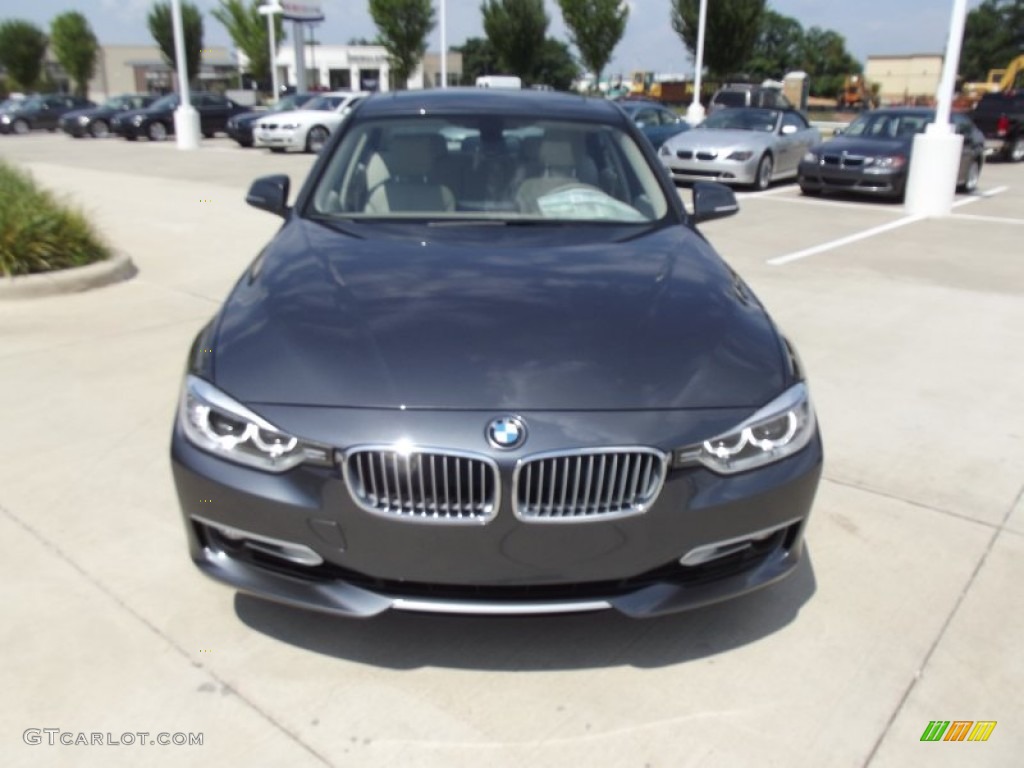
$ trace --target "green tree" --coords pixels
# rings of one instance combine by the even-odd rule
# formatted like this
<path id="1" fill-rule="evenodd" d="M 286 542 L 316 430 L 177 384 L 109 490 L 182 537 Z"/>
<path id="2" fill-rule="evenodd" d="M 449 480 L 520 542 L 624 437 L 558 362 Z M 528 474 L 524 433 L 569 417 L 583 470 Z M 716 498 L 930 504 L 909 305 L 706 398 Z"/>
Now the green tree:
<path id="1" fill-rule="evenodd" d="M 211 11 L 211 15 L 225 27 L 236 48 L 244 54 L 248 60 L 248 72 L 266 88 L 272 79 L 269 33 L 267 19 L 259 13 L 262 0 L 249 0 L 248 6 L 243 0 L 220 0 L 219 5 Z M 286 37 L 280 14 L 274 14 L 275 40 L 279 44 Z"/>
<path id="2" fill-rule="evenodd" d="M 1024 0 L 986 0 L 967 15 L 959 69 L 967 81 L 984 81 L 990 69 L 1005 68 L 1013 58 L 1024 52 Z"/>
<path id="3" fill-rule="evenodd" d="M 767 0 L 714 0 L 707 5 L 704 56 L 703 64 L 713 76 L 725 77 L 742 69 L 749 57 L 761 30 L 761 23 Z M 671 24 L 690 53 L 695 56 L 698 33 L 699 0 L 671 0 Z"/>
<path id="4" fill-rule="evenodd" d="M 499 69 L 497 53 L 488 39 L 484 38 L 469 38 L 460 46 L 453 46 L 452 50 L 462 55 L 462 85 L 473 85 L 478 77 L 498 73 Z"/>
<path id="5" fill-rule="evenodd" d="M 799 66 L 802 60 L 804 31 L 799 21 L 767 9 L 762 17 L 760 31 L 753 48 L 752 54 L 743 68 L 754 77 L 760 79 L 766 78 L 781 79 L 785 74 Z"/>
<path id="6" fill-rule="evenodd" d="M 497 53 L 499 66 L 508 74 L 520 76 L 524 81 L 534 81 L 539 70 L 547 28 L 550 20 L 544 10 L 543 0 L 484 0 L 481 9 L 485 34 Z"/>
<path id="7" fill-rule="evenodd" d="M 186 75 L 191 83 L 198 75 L 203 45 L 203 21 L 201 11 L 187 0 L 182 0 L 181 7 L 186 65 Z M 177 67 L 176 51 L 174 41 L 171 5 L 167 0 L 161 0 L 152 6 L 147 19 L 149 31 L 160 49 L 165 61 L 173 68 Z"/>
<path id="8" fill-rule="evenodd" d="M 426 50 L 426 38 L 435 26 L 435 13 L 429 0 L 369 0 L 369 10 L 378 30 L 381 44 L 387 49 L 391 62 L 393 81 L 400 90 L 405 88 L 409 77 L 417 67 Z"/>
<path id="9" fill-rule="evenodd" d="M 0 23 L 0 63 L 7 71 L 9 79 L 19 88 L 30 91 L 39 79 L 47 43 L 47 39 L 43 31 L 30 22 L 19 20 L 10 20 Z"/>
<path id="10" fill-rule="evenodd" d="M 580 52 L 580 58 L 586 68 L 593 73 L 595 84 L 599 82 L 603 71 L 624 33 L 629 14 L 629 6 L 619 0 L 557 0 L 569 32 L 570 40 Z"/>
<path id="11" fill-rule="evenodd" d="M 573 82 L 579 74 L 579 68 L 567 44 L 554 38 L 547 37 L 541 47 L 541 53 L 532 84 L 547 84 L 556 90 L 569 90 Z"/>
<path id="12" fill-rule="evenodd" d="M 845 38 L 836 31 L 812 27 L 805 32 L 800 67 L 810 75 L 810 93 L 815 96 L 834 97 L 841 91 L 847 75 L 862 73 L 861 63 L 846 50 Z"/>
<path id="13" fill-rule="evenodd" d="M 76 95 L 85 98 L 88 93 L 88 82 L 94 74 L 99 49 L 98 42 L 85 16 L 75 11 L 70 11 L 59 15 L 52 20 L 50 40 L 55 56 L 74 83 Z"/>

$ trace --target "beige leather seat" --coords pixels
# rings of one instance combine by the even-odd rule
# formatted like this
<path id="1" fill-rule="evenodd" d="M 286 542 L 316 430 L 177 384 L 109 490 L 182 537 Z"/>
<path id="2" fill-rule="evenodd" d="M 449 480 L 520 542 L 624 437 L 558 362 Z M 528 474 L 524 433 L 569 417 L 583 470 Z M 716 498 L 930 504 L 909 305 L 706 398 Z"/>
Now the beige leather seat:
<path id="1" fill-rule="evenodd" d="M 453 193 L 447 186 L 435 182 L 431 177 L 431 171 L 437 159 L 438 149 L 438 136 L 425 135 L 405 136 L 400 135 L 393 138 L 385 157 L 371 158 L 370 165 L 374 166 L 376 175 L 384 176 L 385 172 L 378 165 L 386 167 L 386 179 L 374 185 L 369 191 L 369 195 L 364 211 L 369 214 L 413 212 L 446 212 L 455 210 L 456 202 Z"/>

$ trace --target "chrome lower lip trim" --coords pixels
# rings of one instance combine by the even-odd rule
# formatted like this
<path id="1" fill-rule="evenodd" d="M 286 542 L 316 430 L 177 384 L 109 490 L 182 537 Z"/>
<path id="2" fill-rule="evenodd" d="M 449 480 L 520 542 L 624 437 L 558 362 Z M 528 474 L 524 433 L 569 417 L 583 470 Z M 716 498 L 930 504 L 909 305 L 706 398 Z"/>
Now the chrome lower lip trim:
<path id="1" fill-rule="evenodd" d="M 391 607 L 396 610 L 435 613 L 475 615 L 529 615 L 588 612 L 611 609 L 611 604 L 603 600 L 552 602 L 511 602 L 507 603 L 437 600 L 413 598 L 394 598 Z"/>

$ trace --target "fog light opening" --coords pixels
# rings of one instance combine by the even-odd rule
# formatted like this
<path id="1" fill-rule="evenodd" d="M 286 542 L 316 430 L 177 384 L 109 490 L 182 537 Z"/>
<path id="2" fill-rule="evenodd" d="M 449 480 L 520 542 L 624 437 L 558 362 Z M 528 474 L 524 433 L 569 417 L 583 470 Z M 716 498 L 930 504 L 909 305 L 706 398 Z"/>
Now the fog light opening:
<path id="1" fill-rule="evenodd" d="M 192 516 L 195 520 L 235 546 L 243 546 L 250 550 L 291 563 L 309 567 L 319 566 L 324 562 L 323 558 L 312 549 L 307 546 L 268 537 L 242 530 L 198 517 Z"/>
<path id="2" fill-rule="evenodd" d="M 780 531 L 792 525 L 795 521 L 790 521 L 781 525 L 748 534 L 744 536 L 703 545 L 691 550 L 679 559 L 679 564 L 686 567 L 696 566 L 742 552 L 769 539 Z"/>

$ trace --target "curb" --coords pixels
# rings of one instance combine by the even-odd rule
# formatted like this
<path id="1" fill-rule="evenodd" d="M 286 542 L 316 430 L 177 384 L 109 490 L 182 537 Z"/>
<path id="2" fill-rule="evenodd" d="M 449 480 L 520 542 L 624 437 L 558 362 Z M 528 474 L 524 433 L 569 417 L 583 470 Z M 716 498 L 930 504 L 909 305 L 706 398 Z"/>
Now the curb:
<path id="1" fill-rule="evenodd" d="M 128 255 L 115 253 L 111 258 L 102 262 L 50 272 L 10 277 L 0 277 L 0 300 L 24 299 L 80 292 L 129 279 L 139 272 Z"/>

